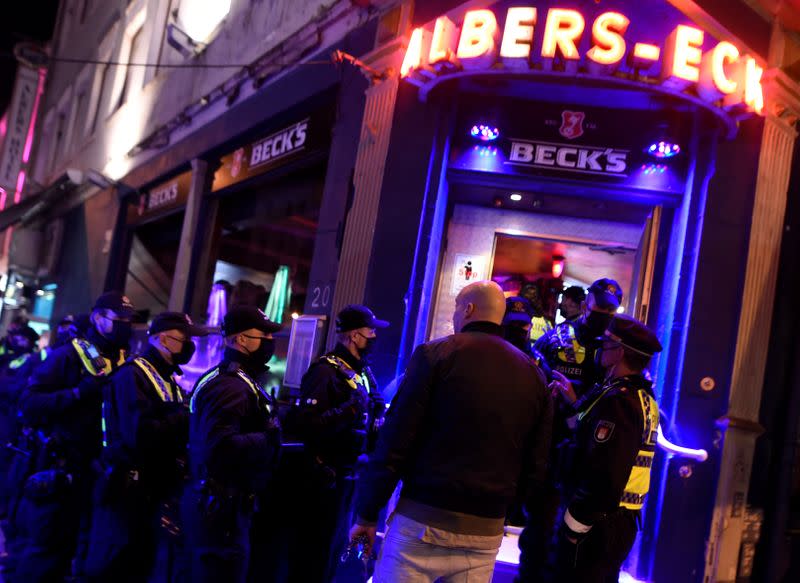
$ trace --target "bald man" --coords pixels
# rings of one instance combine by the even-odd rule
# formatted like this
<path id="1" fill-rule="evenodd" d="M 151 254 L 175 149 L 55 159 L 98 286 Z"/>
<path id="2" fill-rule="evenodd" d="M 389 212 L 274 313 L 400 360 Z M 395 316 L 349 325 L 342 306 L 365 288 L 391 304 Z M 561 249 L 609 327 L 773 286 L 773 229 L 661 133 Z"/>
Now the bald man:
<path id="1" fill-rule="evenodd" d="M 456 576 L 469 583 L 490 581 L 502 536 L 508 505 L 519 495 L 529 507 L 536 504 L 546 469 L 553 409 L 543 376 L 531 359 L 503 339 L 501 324 L 505 310 L 505 299 L 501 288 L 493 282 L 477 282 L 465 287 L 457 297 L 453 321 L 456 334 L 418 346 L 413 354 L 378 439 L 377 447 L 358 483 L 355 524 L 351 530 L 351 540 L 374 545 L 377 517 L 400 480 L 403 486 L 394 512 L 387 520 L 387 530 L 373 579 L 375 583 L 448 580 Z"/>

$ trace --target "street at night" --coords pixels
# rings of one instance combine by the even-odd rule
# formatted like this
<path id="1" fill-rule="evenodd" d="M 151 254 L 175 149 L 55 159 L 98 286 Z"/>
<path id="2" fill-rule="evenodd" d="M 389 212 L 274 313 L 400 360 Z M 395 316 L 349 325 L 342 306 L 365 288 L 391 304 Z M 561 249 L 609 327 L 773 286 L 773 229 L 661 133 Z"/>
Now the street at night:
<path id="1" fill-rule="evenodd" d="M 795 153 L 800 104 L 800 0 L 108 0 L 44 0 L 13 8 L 2 22 L 0 110 L 0 581 L 7 583 L 367 583 L 793 583 L 800 580 L 800 271 L 800 160 Z"/>

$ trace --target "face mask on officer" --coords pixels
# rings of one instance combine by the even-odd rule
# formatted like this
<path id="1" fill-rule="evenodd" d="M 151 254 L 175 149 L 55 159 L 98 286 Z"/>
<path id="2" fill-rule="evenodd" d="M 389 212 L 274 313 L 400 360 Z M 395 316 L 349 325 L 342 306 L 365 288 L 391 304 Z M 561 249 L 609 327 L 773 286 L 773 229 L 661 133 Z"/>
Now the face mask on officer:
<path id="1" fill-rule="evenodd" d="M 608 376 L 612 374 L 615 368 L 622 360 L 624 353 L 622 346 L 617 343 L 611 342 L 604 342 L 602 346 L 595 352 L 595 361 L 600 367 L 606 371 L 606 375 Z"/>
<path id="2" fill-rule="evenodd" d="M 183 340 L 175 336 L 164 334 L 166 338 L 171 340 L 176 344 L 181 344 L 181 349 L 177 352 L 173 352 L 170 348 L 167 342 L 165 342 L 162 336 L 161 345 L 170 353 L 171 357 L 172 363 L 180 366 L 188 363 L 192 358 L 196 349 L 196 345 L 192 340 L 188 339 Z"/>
<path id="3" fill-rule="evenodd" d="M 113 345 L 120 348 L 126 348 L 128 345 L 132 336 L 132 323 L 128 320 L 116 318 L 112 312 L 98 314 L 100 316 L 94 319 L 94 323 L 98 333 L 109 341 Z"/>
<path id="4" fill-rule="evenodd" d="M 273 338 L 261 336 L 252 336 L 243 334 L 248 340 L 253 341 L 260 338 L 259 345 L 254 349 L 250 349 L 245 346 L 250 361 L 254 368 L 265 369 L 267 364 L 274 354 L 275 350 L 275 343 Z"/>
<path id="5" fill-rule="evenodd" d="M 377 338 L 376 336 L 368 336 L 357 330 L 354 339 L 353 337 L 353 342 L 358 350 L 360 355 L 363 357 L 372 353 L 374 349 Z"/>
<path id="6" fill-rule="evenodd" d="M 8 337 L 7 345 L 10 351 L 14 353 L 22 353 L 30 351 L 32 348 L 32 343 L 27 337 L 14 335 Z"/>

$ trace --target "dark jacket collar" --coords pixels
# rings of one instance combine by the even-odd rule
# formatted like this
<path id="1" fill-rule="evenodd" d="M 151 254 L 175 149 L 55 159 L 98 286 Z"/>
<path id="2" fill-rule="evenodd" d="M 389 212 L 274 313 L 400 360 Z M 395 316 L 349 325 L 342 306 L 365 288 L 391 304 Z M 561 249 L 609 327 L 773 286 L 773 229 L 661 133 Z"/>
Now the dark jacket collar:
<path id="1" fill-rule="evenodd" d="M 353 370 L 359 372 L 366 368 L 367 364 L 365 361 L 356 357 L 341 343 L 337 343 L 332 353 L 334 355 L 345 361 Z"/>
<path id="2" fill-rule="evenodd" d="M 142 357 L 153 365 L 156 370 L 165 380 L 169 380 L 172 374 L 182 375 L 182 371 L 179 366 L 168 363 L 157 349 L 153 346 L 149 346 L 143 353 Z"/>
<path id="3" fill-rule="evenodd" d="M 120 349 L 103 336 L 91 325 L 86 332 L 86 340 L 96 347 L 100 354 L 112 360 L 116 360 L 120 353 Z"/>
<path id="4" fill-rule="evenodd" d="M 231 348 L 225 348 L 223 358 L 219 367 L 221 371 L 227 370 L 232 365 L 239 368 L 249 376 L 254 379 L 259 376 L 270 368 L 262 366 L 257 370 L 254 370 L 247 355 Z"/>
<path id="5" fill-rule="evenodd" d="M 466 324 L 462 329 L 461 332 L 476 332 L 489 334 L 502 337 L 503 333 L 502 327 L 500 325 L 486 321 L 477 321 Z"/>

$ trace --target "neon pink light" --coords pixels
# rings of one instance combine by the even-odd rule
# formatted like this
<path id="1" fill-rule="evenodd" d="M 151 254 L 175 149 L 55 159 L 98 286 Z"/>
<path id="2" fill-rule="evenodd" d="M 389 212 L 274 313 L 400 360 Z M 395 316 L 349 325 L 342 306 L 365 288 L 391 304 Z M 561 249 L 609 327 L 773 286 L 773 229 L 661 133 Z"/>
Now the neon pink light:
<path id="1" fill-rule="evenodd" d="M 23 169 L 18 176 L 17 185 L 14 197 L 14 202 L 16 205 L 20 201 L 25 182 L 26 177 L 26 173 Z"/>
<path id="2" fill-rule="evenodd" d="M 4 137 L 6 135 L 7 131 L 7 114 L 8 113 L 4 114 L 2 118 L 0 118 L 0 138 Z"/>
<path id="3" fill-rule="evenodd" d="M 0 210 L 3 210 L 5 207 L 7 196 L 6 190 L 1 187 L 0 188 Z"/>
<path id="4" fill-rule="evenodd" d="M 40 100 L 44 91 L 44 87 L 46 72 L 44 69 L 39 69 L 39 80 L 30 122 L 26 139 L 22 160 L 23 164 L 27 163 L 29 159 L 32 147 L 33 138 Z M 24 176 L 23 178 L 23 186 L 24 184 Z M 21 194 L 21 189 L 19 191 Z"/>

